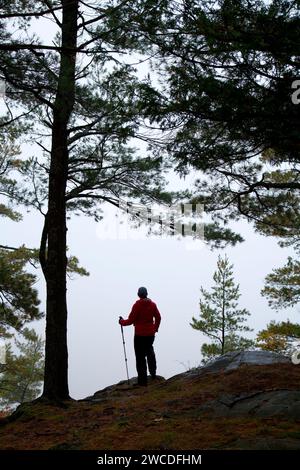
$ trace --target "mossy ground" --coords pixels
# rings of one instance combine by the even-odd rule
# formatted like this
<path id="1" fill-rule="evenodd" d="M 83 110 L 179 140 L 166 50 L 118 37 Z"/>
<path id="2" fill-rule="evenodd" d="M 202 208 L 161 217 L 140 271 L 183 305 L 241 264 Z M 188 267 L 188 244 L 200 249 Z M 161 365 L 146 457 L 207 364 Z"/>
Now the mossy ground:
<path id="1" fill-rule="evenodd" d="M 104 398 L 102 402 L 69 401 L 64 408 L 39 402 L 23 405 L 17 419 L 0 427 L 0 449 L 61 450 L 65 449 L 100 450 L 150 449 L 155 450 L 216 449 L 229 448 L 238 440 L 268 438 L 278 439 L 291 438 L 300 440 L 300 422 L 283 417 L 263 418 L 252 417 L 214 418 L 200 411 L 201 405 L 225 393 L 234 394 L 283 389 L 300 390 L 300 367 L 288 363 L 266 366 L 243 366 L 231 372 L 205 375 L 197 377 L 178 376 L 165 382 L 150 385 L 146 388 L 124 390 Z"/>

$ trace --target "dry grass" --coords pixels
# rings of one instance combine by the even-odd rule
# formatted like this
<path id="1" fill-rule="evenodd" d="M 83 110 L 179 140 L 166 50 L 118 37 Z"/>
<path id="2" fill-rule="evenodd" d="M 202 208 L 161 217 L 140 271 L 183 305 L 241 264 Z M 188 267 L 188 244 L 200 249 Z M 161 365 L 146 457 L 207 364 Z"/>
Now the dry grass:
<path id="1" fill-rule="evenodd" d="M 280 364 L 269 366 L 243 366 L 229 373 L 210 374 L 194 378 L 181 377 L 159 384 L 153 384 L 146 389 L 122 392 L 101 403 L 69 402 L 65 409 L 40 403 L 26 404 L 23 408 L 23 413 L 14 421 L 0 427 L 0 449 L 31 449 L 35 450 L 56 449 L 105 449 L 114 450 L 137 449 L 208 449 L 230 447 L 231 443 L 239 439 L 254 439 L 264 437 L 300 439 L 299 422 L 278 417 L 259 419 L 254 417 L 214 418 L 205 415 L 199 411 L 200 406 L 224 393 L 234 394 L 251 393 L 258 391 L 282 389 L 296 390 L 300 389 L 300 367 L 288 364 Z"/>

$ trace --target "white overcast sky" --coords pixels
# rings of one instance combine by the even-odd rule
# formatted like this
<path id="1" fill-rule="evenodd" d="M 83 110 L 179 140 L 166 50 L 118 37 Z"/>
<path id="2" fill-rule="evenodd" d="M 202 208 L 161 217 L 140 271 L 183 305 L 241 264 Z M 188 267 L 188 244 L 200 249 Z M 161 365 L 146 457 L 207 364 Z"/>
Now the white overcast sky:
<path id="1" fill-rule="evenodd" d="M 162 316 L 161 327 L 155 342 L 159 374 L 168 377 L 199 364 L 201 360 L 200 351 L 201 345 L 205 340 L 201 334 L 190 327 L 191 318 L 198 315 L 200 287 L 210 288 L 219 252 L 205 247 L 194 249 L 184 241 L 146 238 L 135 229 L 128 229 L 127 238 L 115 238 L 117 221 L 110 217 L 110 232 L 106 232 L 106 221 L 97 223 L 85 217 L 73 218 L 68 223 L 68 243 L 71 253 L 79 257 L 81 264 L 91 273 L 90 277 L 78 278 L 68 283 L 68 299 L 69 313 L 68 328 L 70 393 L 75 398 L 82 398 L 104 387 L 126 378 L 126 374 L 122 341 L 118 319 L 119 315 L 126 317 L 135 301 L 138 287 L 142 285 L 147 287 L 150 296 L 157 304 Z M 248 309 L 251 313 L 249 324 L 257 331 L 265 326 L 271 319 L 299 321 L 299 307 L 276 313 L 269 308 L 266 300 L 259 296 L 265 277 L 274 267 L 282 266 L 292 250 L 279 248 L 275 239 L 258 236 L 250 225 L 245 222 L 234 225 L 247 241 L 238 246 L 220 252 L 228 255 L 234 266 L 234 274 L 241 287 L 240 306 Z M 23 222 L 17 223 L 1 219 L 1 244 L 18 245 L 25 244 L 29 247 L 38 247 L 43 221 L 39 213 L 24 214 Z M 133 348 L 133 327 L 124 328 L 130 376 L 136 375 Z M 49 43 L 53 34 L 53 24 L 48 21 L 34 23 L 35 30 L 44 44 Z M 38 287 L 43 309 L 45 301 L 45 290 L 42 275 L 39 271 Z M 45 321 L 33 324 L 39 332 L 44 334 Z"/>

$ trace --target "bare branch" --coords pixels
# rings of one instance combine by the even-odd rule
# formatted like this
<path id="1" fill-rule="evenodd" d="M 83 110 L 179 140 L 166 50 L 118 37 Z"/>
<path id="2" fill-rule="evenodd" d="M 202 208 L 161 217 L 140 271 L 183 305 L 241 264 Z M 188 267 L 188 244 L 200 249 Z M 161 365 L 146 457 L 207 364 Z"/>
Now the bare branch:
<path id="1" fill-rule="evenodd" d="M 288 182 L 281 182 L 283 183 L 269 181 L 265 181 L 263 177 L 260 181 L 253 182 L 255 183 L 250 183 L 245 175 L 238 174 L 233 172 L 231 172 L 224 170 L 217 170 L 222 174 L 227 176 L 236 178 L 243 181 L 248 187 L 248 189 L 239 193 L 240 195 L 246 194 L 250 194 L 248 193 L 254 192 L 255 188 L 259 188 L 259 187 L 267 189 L 267 190 L 272 189 L 285 189 L 296 190 L 300 189 L 300 183 L 294 181 Z"/>
<path id="2" fill-rule="evenodd" d="M 27 116 L 34 110 L 36 110 L 36 105 L 33 109 L 32 107 L 28 112 L 22 114 L 15 117 L 10 120 L 0 124 L 0 128 L 3 127 L 4 127 L 22 118 L 23 117 Z"/>
<path id="3" fill-rule="evenodd" d="M 16 12 L 12 13 L 0 14 L 0 19 L 14 18 L 18 18 L 36 17 L 45 15 L 62 9 L 62 6 L 58 6 L 56 7 L 52 7 L 47 10 L 43 10 L 35 12 L 27 12 L 22 13 Z M 46 5 L 48 3 L 49 5 L 49 2 L 45 1 Z"/>
<path id="4" fill-rule="evenodd" d="M 55 13 L 55 11 L 56 11 L 58 10 L 52 7 L 51 6 L 51 2 L 50 4 L 49 0 L 44 0 L 45 3 L 51 11 L 51 13 L 55 21 L 60 28 L 61 28 L 62 25 L 57 16 Z M 63 7 L 58 7 L 61 8 Z"/>
<path id="5" fill-rule="evenodd" d="M 79 28 L 84 28 L 89 25 L 99 21 L 106 17 L 107 15 L 107 9 L 105 10 L 106 9 L 94 8 L 98 11 L 97 12 L 101 11 L 101 14 L 96 17 L 91 19 L 92 20 L 85 21 L 79 25 Z M 109 8 L 109 13 L 116 11 L 128 3 L 128 0 L 125 0 L 120 3 L 120 4 L 113 8 Z M 81 2 L 81 3 L 90 8 L 90 6 L 82 1 Z"/>

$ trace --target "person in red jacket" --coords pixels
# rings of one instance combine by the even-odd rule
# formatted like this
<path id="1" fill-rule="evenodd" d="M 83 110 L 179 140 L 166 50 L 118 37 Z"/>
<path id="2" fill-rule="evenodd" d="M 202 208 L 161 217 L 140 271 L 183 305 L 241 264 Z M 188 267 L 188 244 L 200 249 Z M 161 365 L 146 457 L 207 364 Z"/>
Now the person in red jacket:
<path id="1" fill-rule="evenodd" d="M 138 375 L 138 385 L 145 386 L 147 385 L 147 363 L 148 365 L 149 372 L 153 379 L 156 377 L 156 369 L 157 367 L 155 353 L 153 347 L 153 343 L 155 338 L 155 334 L 158 330 L 161 320 L 161 315 L 155 303 L 148 298 L 148 293 L 146 287 L 140 287 L 138 290 L 138 295 L 139 299 L 134 304 L 127 320 L 126 320 L 121 317 L 119 321 L 120 325 L 125 326 L 133 324 L 135 328 L 134 345 L 136 360 L 136 367 Z"/>

